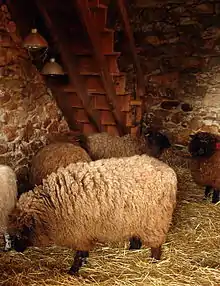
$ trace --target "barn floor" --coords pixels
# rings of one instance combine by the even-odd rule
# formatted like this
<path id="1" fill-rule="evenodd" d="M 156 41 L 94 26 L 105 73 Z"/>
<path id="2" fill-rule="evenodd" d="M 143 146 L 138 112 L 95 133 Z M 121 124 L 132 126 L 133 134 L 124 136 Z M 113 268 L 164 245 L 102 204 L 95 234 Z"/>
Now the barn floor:
<path id="1" fill-rule="evenodd" d="M 11 286 L 16 286 L 63 285 L 67 286 L 86 285 L 101 285 L 105 286 L 116 285 L 142 285 L 157 286 L 164 285 L 168 286 L 181 285 L 215 286 L 220 285 L 220 216 L 219 205 L 214 205 L 207 202 L 203 201 L 203 190 L 193 183 L 188 168 L 182 164 L 180 159 L 172 157 L 171 163 L 177 172 L 179 179 L 179 185 L 178 204 L 176 209 L 172 226 L 168 235 L 166 244 L 164 244 L 162 260 L 153 264 L 149 256 L 149 249 L 144 249 L 133 251 L 126 250 L 127 245 L 122 245 L 119 249 L 117 246 L 99 247 L 90 253 L 90 258 L 88 263 L 81 271 L 79 277 L 71 277 L 66 273 L 72 262 L 73 252 L 67 249 L 62 249 L 55 247 L 44 249 L 30 249 L 23 254 L 17 253 L 13 251 L 9 253 L 0 253 L 0 285 Z"/>

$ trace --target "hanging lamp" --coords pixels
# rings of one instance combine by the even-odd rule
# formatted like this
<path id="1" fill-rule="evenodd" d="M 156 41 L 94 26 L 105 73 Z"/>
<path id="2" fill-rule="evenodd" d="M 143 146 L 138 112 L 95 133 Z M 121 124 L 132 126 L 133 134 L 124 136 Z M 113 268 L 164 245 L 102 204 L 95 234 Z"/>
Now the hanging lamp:
<path id="1" fill-rule="evenodd" d="M 60 64 L 58 64 L 55 60 L 55 58 L 51 58 L 44 66 L 41 72 L 44 75 L 52 75 L 50 76 L 57 75 L 64 75 L 64 73 L 63 69 Z"/>
<path id="2" fill-rule="evenodd" d="M 35 28 L 33 29 L 32 29 L 30 34 L 25 38 L 23 44 L 25 48 L 31 51 L 34 51 L 39 50 L 43 48 L 48 48 L 48 44 L 46 40 L 39 34 L 36 28 Z"/>

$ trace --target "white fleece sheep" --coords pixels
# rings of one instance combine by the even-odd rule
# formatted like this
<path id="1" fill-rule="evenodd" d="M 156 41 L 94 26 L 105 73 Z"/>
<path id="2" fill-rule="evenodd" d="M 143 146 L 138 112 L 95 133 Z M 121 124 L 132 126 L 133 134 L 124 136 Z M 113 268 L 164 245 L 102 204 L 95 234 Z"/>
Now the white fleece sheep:
<path id="1" fill-rule="evenodd" d="M 41 246 L 56 245 L 68 247 L 77 250 L 73 265 L 70 271 L 71 275 L 78 271 L 88 253 L 96 243 L 117 242 L 127 240 L 131 237 L 141 238 L 143 245 L 151 247 L 152 257 L 159 259 L 161 253 L 160 249 L 165 240 L 171 221 L 176 202 L 177 180 L 175 172 L 166 164 L 152 157 L 145 155 L 140 156 L 136 155 L 132 157 L 104 159 L 97 161 L 71 164 L 65 168 L 59 168 L 57 173 L 52 173 L 47 179 L 43 181 L 43 185 L 35 187 L 34 191 L 21 195 L 16 208 L 10 216 L 10 233 L 14 238 L 15 250 L 24 251 L 27 246 Z"/>
<path id="2" fill-rule="evenodd" d="M 15 206 L 17 198 L 17 180 L 16 175 L 12 169 L 8 166 L 4 165 L 0 165 L 0 185 L 1 183 L 0 192 L 0 233 L 4 235 L 6 244 L 5 246 L 5 250 L 9 250 L 11 248 L 11 244 L 10 239 L 7 233 L 7 229 L 8 217 L 9 214 Z"/>

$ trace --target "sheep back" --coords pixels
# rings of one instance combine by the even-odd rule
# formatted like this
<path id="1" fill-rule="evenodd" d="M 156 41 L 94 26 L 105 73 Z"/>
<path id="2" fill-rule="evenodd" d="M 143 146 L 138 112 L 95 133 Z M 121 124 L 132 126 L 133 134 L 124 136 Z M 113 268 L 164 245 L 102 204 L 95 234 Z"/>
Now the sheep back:
<path id="1" fill-rule="evenodd" d="M 5 232 L 7 227 L 8 217 L 9 214 L 15 206 L 17 198 L 17 180 L 16 175 L 12 169 L 8 166 L 4 165 L 0 165 L 0 180 L 1 184 L 0 193 L 0 232 L 3 233 Z"/>
<path id="2" fill-rule="evenodd" d="M 214 134 L 207 132 L 199 132 L 190 136 L 191 140 L 189 143 L 188 149 L 191 155 L 190 167 L 192 176 L 194 180 L 198 185 L 205 186 L 211 186 L 218 189 L 220 188 L 220 179 L 219 175 L 220 169 L 220 152 L 219 148 L 220 136 L 216 134 Z"/>
<path id="3" fill-rule="evenodd" d="M 87 162 L 91 161 L 91 159 L 84 149 L 71 143 L 65 142 L 56 142 L 58 143 L 53 143 L 46 146 L 41 149 L 33 158 L 31 163 L 30 174 L 30 182 L 32 186 L 41 184 L 43 179 L 53 172 L 56 172 L 58 168 L 62 166 L 65 167 L 71 163 L 75 163 L 79 161 L 83 161 Z"/>
<path id="4" fill-rule="evenodd" d="M 217 152 L 207 159 L 208 158 L 192 158 L 190 164 L 191 173 L 194 181 L 199 185 L 204 186 L 211 186 L 214 188 L 219 189 L 220 187 L 220 175 L 219 177 L 220 169 L 220 151 L 217 151 Z"/>
<path id="5" fill-rule="evenodd" d="M 147 142 L 144 136 L 141 136 L 138 138 L 128 134 L 122 137 L 118 136 L 114 136 L 104 132 L 102 133 L 98 133 L 92 134 L 86 137 L 86 136 L 81 137 L 81 143 L 93 160 L 105 159 L 115 157 L 127 157 L 136 155 L 140 155 L 145 153 L 149 153 L 149 149 L 147 145 Z"/>
<path id="6" fill-rule="evenodd" d="M 22 229 L 24 224 L 31 230 L 31 226 L 26 224 L 34 217 L 35 235 L 31 245 L 40 246 L 46 246 L 52 244 L 83 250 L 90 250 L 96 242 L 118 242 L 126 240 L 133 236 L 139 236 L 145 246 L 154 247 L 159 247 L 165 240 L 172 218 L 173 211 L 176 203 L 177 180 L 175 172 L 164 163 L 154 158 L 143 155 L 124 158 L 118 158 L 104 159 L 88 163 L 81 163 L 71 164 L 65 168 L 59 168 L 57 173 L 52 173 L 47 179 L 43 181 L 43 185 L 35 187 L 34 191 L 22 195 L 18 202 L 17 209 L 11 217 L 11 231 L 15 235 L 16 231 Z"/>

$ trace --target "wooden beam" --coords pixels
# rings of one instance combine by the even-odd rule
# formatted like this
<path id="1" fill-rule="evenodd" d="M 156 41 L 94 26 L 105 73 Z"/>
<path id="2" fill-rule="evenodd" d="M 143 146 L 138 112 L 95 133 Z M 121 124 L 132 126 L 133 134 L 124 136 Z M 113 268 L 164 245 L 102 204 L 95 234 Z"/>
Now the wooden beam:
<path id="1" fill-rule="evenodd" d="M 127 11 L 125 4 L 125 0 L 116 0 L 117 5 L 122 23 L 124 27 L 125 33 L 128 40 L 128 44 L 130 47 L 130 51 L 133 58 L 134 64 L 137 74 L 137 91 L 138 99 L 143 96 L 144 97 L 146 89 L 145 88 L 145 82 L 143 73 L 141 67 L 140 61 L 138 56 L 136 52 L 136 49 L 132 31 L 129 21 L 129 19 Z"/>
<path id="2" fill-rule="evenodd" d="M 114 84 L 111 76 L 108 69 L 105 57 L 102 52 L 100 43 L 101 43 L 100 35 L 94 24 L 90 10 L 88 4 L 88 0 L 72 0 L 72 2 L 78 10 L 81 20 L 87 31 L 90 41 L 92 45 L 94 54 L 97 62 L 99 66 L 100 73 L 106 93 L 107 98 L 108 102 L 111 107 L 111 111 L 113 115 L 117 125 L 118 129 L 120 135 L 127 133 L 127 128 L 125 127 L 125 123 L 123 118 L 122 113 L 117 102 L 117 97 Z"/>
<path id="3" fill-rule="evenodd" d="M 82 103 L 84 109 L 90 121 L 94 126 L 98 132 L 101 132 L 101 121 L 99 113 L 95 110 L 92 109 L 92 102 L 90 98 L 85 85 L 82 80 L 77 67 L 77 60 L 76 58 L 69 49 L 68 40 L 65 35 L 65 31 L 63 31 L 57 20 L 52 18 L 48 13 L 45 8 L 45 4 L 42 3 L 41 0 L 35 0 L 38 8 L 41 14 L 44 18 L 47 27 L 58 46 L 61 55 L 62 61 L 66 68 L 70 79 L 71 84 L 76 88 L 77 95 L 78 95 Z"/>

